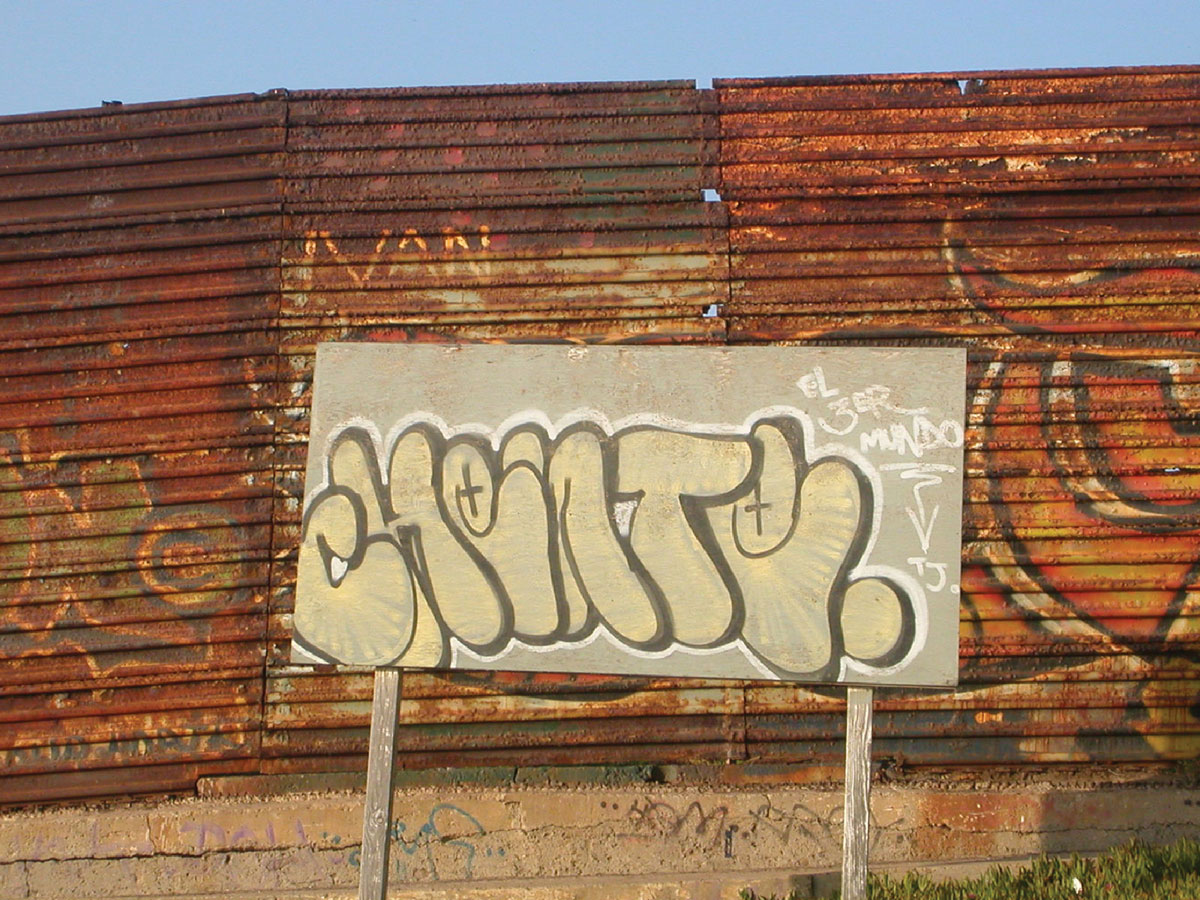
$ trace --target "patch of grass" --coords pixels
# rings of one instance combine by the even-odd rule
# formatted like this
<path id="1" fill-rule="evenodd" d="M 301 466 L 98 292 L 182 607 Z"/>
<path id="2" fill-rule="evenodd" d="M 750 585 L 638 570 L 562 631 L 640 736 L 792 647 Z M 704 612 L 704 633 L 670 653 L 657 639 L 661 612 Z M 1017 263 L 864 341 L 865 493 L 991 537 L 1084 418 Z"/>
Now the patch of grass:
<path id="1" fill-rule="evenodd" d="M 1200 900 L 1200 843 L 1188 838 L 1166 847 L 1152 847 L 1135 840 L 1095 858 L 1037 858 L 1029 867 L 1014 871 L 995 866 L 980 878 L 937 882 L 924 875 L 909 873 L 897 880 L 885 875 L 871 875 L 868 884 L 868 900 Z M 742 891 L 742 900 L 779 900 L 774 898 L 759 897 L 750 891 Z M 793 893 L 786 900 L 800 900 L 801 895 Z"/>

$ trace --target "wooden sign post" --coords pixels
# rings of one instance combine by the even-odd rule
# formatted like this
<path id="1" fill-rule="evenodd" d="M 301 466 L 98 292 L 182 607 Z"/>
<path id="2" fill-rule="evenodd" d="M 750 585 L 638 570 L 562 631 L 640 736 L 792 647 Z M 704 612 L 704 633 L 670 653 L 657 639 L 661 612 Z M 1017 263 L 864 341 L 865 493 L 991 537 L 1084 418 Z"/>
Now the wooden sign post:
<path id="1" fill-rule="evenodd" d="M 962 350 L 919 348 L 477 346 L 473 345 L 325 344 L 318 348 L 292 640 L 292 662 L 376 667 L 362 863 L 363 900 L 382 900 L 386 887 L 400 667 L 762 680 L 848 686 L 844 896 L 865 896 L 872 687 L 946 687 L 956 684 L 966 355 Z"/>
<path id="2" fill-rule="evenodd" d="M 401 684 L 401 669 L 381 668 L 375 671 L 369 743 L 367 779 L 361 857 L 359 900 L 385 900 L 387 891 L 396 742 Z"/>
<path id="3" fill-rule="evenodd" d="M 870 756 L 872 737 L 872 719 L 873 689 L 851 686 L 847 690 L 846 753 L 844 795 L 844 821 L 842 879 L 842 897 L 846 900 L 865 900 L 866 894 L 870 832 L 869 828 Z"/>
<path id="4" fill-rule="evenodd" d="M 401 679 L 400 669 L 376 669 L 374 684 L 360 872 L 359 900 L 386 900 L 389 867 L 390 831 Z M 843 900 L 866 900 L 869 855 L 869 808 L 873 689 L 852 686 L 847 688 L 847 709 L 842 880 Z"/>

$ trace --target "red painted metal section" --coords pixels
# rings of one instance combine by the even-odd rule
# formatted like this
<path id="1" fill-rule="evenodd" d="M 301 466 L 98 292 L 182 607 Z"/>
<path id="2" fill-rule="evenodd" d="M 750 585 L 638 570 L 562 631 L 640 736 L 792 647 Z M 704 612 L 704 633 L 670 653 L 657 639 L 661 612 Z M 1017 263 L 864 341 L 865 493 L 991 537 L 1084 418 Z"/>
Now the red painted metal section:
<path id="1" fill-rule="evenodd" d="M 0 119 L 0 761 L 0 803 L 193 790 L 197 779 L 224 773 L 318 773 L 364 769 L 370 676 L 291 667 L 286 660 L 315 344 L 322 340 L 949 344 L 970 349 L 960 690 L 943 693 L 888 691 L 878 695 L 875 755 L 938 768 L 1183 760 L 1200 751 L 1200 243 L 1200 68 L 719 81 L 707 92 L 683 82 L 276 93 Z M 423 672 L 405 676 L 401 759 L 409 767 L 755 760 L 827 769 L 838 762 L 843 704 L 837 692 L 751 683 Z"/>

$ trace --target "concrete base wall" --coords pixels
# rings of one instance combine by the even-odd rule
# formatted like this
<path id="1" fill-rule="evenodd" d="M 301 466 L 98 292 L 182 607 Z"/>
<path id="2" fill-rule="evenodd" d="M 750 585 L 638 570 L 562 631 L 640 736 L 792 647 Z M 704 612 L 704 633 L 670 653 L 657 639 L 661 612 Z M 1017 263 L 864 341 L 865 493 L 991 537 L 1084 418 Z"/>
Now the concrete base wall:
<path id="1" fill-rule="evenodd" d="M 793 889 L 829 891 L 841 859 L 841 791 L 774 784 L 747 788 L 647 784 L 621 787 L 432 787 L 400 789 L 396 794 L 392 835 L 391 897 L 544 898 L 733 898 L 746 886 L 767 894 Z M 0 815 L 0 898 L 124 898 L 217 896 L 343 898 L 356 896 L 363 797 L 359 792 L 296 795 L 207 797 L 92 810 L 71 807 Z M 872 794 L 872 869 L 925 868 L 946 871 L 962 861 L 1023 859 L 1042 853 L 1097 852 L 1136 837 L 1157 843 L 1200 834 L 1200 789 L 1171 786 L 1116 786 L 1069 790 L 1042 784 L 985 789 L 876 786 Z"/>

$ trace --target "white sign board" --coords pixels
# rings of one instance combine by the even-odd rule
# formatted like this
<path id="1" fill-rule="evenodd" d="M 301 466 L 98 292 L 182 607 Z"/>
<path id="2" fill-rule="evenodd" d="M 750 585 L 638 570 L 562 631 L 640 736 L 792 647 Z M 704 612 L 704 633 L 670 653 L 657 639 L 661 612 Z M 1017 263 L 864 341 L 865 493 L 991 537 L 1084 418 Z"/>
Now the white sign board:
<path id="1" fill-rule="evenodd" d="M 957 681 L 965 362 L 964 350 L 767 347 L 615 347 L 332 344 L 318 348 L 294 625 L 293 662 L 355 665 L 652 674 L 854 684 L 944 686 Z"/>

